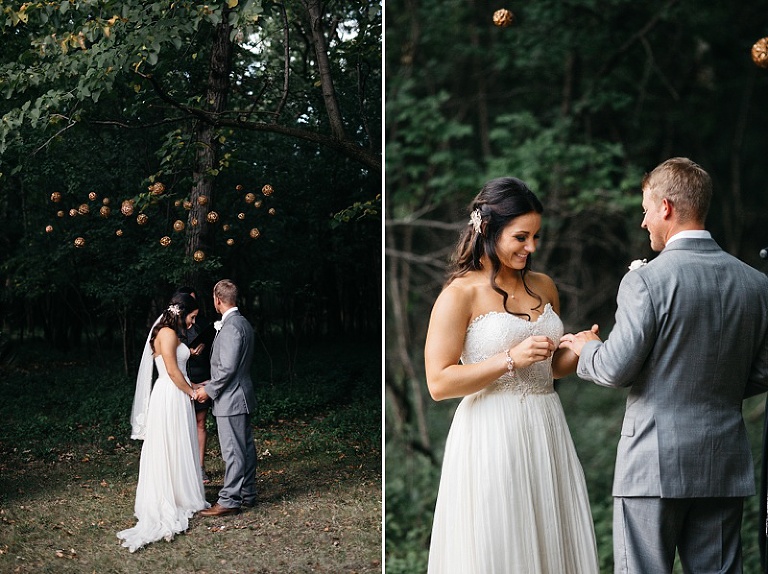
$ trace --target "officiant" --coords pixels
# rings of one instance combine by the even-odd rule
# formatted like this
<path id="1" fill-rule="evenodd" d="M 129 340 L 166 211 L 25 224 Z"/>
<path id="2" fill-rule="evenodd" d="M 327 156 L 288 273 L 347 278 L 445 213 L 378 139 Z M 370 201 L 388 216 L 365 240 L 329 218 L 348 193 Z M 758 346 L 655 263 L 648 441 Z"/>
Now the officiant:
<path id="1" fill-rule="evenodd" d="M 187 375 L 191 383 L 199 384 L 209 380 L 211 376 L 210 369 L 210 352 L 215 332 L 212 322 L 208 322 L 205 318 L 198 315 L 196 322 L 188 329 L 186 337 L 182 338 L 181 342 L 187 345 L 190 349 L 190 357 L 187 363 Z M 205 454 L 207 439 L 207 432 L 206 425 L 207 415 L 211 406 L 211 400 L 209 399 L 202 403 L 195 401 L 194 403 L 199 447 L 199 457 L 204 485 L 210 484 L 210 480 L 205 471 Z M 189 293 L 199 304 L 200 300 L 195 289 L 191 287 L 185 286 L 178 289 L 176 293 Z"/>

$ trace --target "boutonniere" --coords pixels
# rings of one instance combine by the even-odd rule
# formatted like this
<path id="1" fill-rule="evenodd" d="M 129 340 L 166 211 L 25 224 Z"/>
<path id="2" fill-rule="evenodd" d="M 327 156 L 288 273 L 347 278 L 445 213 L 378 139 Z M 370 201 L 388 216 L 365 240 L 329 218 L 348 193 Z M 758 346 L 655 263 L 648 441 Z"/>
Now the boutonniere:
<path id="1" fill-rule="evenodd" d="M 640 268 L 643 266 L 647 265 L 647 260 L 645 259 L 639 260 L 641 259 L 638 259 L 631 262 L 631 263 L 628 267 L 629 271 L 632 271 Z"/>
<path id="2" fill-rule="evenodd" d="M 217 332 L 221 330 L 222 326 L 222 321 L 218 320 L 214 321 L 214 328 Z"/>

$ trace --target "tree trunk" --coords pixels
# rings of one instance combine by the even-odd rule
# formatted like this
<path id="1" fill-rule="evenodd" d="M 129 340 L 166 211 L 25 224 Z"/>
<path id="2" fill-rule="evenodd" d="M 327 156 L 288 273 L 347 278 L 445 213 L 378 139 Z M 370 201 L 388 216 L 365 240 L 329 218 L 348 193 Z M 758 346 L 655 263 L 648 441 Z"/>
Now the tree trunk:
<path id="1" fill-rule="evenodd" d="M 305 3 L 310 19 L 310 25 L 322 90 L 324 101 L 330 124 L 331 132 L 334 138 L 341 140 L 346 139 L 341 113 L 337 101 L 328 54 L 328 47 L 323 28 L 321 8 L 319 0 L 309 0 Z"/>
<path id="2" fill-rule="evenodd" d="M 191 207 L 188 219 L 186 253 L 189 257 L 200 249 L 205 251 L 207 247 L 208 225 L 207 218 L 214 200 L 214 185 L 216 164 L 218 157 L 218 148 L 215 129 L 211 123 L 198 121 L 195 126 L 195 133 L 194 137 L 196 153 L 193 171 L 193 182 L 190 199 Z M 225 5 L 221 22 L 217 27 L 211 54 L 205 106 L 207 111 L 216 119 L 226 108 L 230 86 L 229 78 L 232 64 L 232 44 L 230 40 L 231 27 L 228 23 L 229 10 Z"/>

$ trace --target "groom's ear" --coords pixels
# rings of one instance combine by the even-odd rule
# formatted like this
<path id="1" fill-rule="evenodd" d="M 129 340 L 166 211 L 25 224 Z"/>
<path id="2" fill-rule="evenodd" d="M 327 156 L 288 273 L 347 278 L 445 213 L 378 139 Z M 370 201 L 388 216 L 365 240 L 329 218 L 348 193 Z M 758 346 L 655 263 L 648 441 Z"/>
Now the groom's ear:
<path id="1" fill-rule="evenodd" d="M 667 198 L 663 198 L 661 201 L 661 206 L 662 214 L 664 219 L 671 217 L 674 211 L 674 204 Z"/>

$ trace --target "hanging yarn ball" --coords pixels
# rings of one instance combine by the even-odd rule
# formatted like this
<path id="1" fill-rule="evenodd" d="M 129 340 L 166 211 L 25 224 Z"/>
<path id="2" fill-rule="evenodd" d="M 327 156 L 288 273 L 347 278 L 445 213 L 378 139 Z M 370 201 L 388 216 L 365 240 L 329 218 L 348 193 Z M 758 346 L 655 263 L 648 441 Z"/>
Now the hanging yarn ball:
<path id="1" fill-rule="evenodd" d="M 126 216 L 131 216 L 134 212 L 134 205 L 132 200 L 123 200 L 121 207 L 121 213 Z"/>
<path id="2" fill-rule="evenodd" d="M 507 27 L 511 26 L 514 20 L 514 16 L 513 13 L 506 9 L 500 9 L 495 11 L 493 15 L 493 21 L 496 26 L 501 27 Z"/>
<path id="3" fill-rule="evenodd" d="M 752 59 L 755 64 L 761 68 L 768 69 L 768 37 L 765 37 L 758 40 L 753 46 L 751 50 Z"/>

